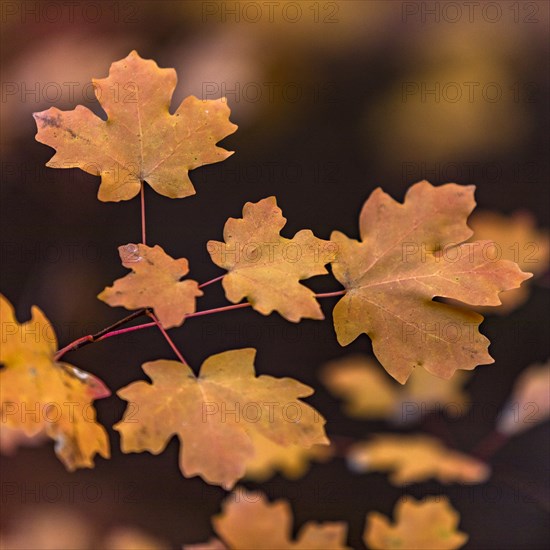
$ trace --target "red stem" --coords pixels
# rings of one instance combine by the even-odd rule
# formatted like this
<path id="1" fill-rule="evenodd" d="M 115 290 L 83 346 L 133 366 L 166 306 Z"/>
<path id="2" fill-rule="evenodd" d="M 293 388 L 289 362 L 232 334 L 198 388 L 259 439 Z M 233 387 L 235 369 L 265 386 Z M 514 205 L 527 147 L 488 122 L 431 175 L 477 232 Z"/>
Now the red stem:
<path id="1" fill-rule="evenodd" d="M 222 279 L 226 275 L 222 275 L 220 276 L 200 284 L 198 288 L 203 288 L 218 281 Z"/>
<path id="2" fill-rule="evenodd" d="M 193 313 L 186 314 L 184 318 L 189 318 L 218 313 L 251 306 L 250 302 L 241 303 L 232 305 L 225 306 L 208 310 L 201 311 Z"/>
<path id="3" fill-rule="evenodd" d="M 55 360 L 59 360 L 66 352 L 73 351 L 91 343 L 103 340 L 110 337 L 155 326 L 159 327 L 169 342 L 171 342 L 165 330 L 154 316 L 145 309 L 137 311 L 107 328 L 94 335 L 88 335 L 77 339 L 58 351 L 55 356 Z M 189 318 L 224 312 L 248 307 L 252 306 L 249 302 L 245 302 L 197 312 L 186 314 L 185 319 Z M 118 326 L 144 314 L 151 316 L 156 322 L 143 324 L 123 329 L 115 330 L 111 330 L 114 326 Z M 335 292 L 316 294 L 315 298 L 324 298 L 338 296 L 345 294 L 345 290 Z M 173 348 L 175 352 L 185 365 L 187 364 L 175 346 L 172 341 Z M 215 280 L 206 282 L 209 284 Z"/>
<path id="4" fill-rule="evenodd" d="M 315 294 L 315 298 L 322 298 L 335 297 L 343 295 L 347 292 L 344 288 L 343 290 L 325 293 Z"/>
<path id="5" fill-rule="evenodd" d="M 187 365 L 188 364 L 168 334 L 155 315 L 151 312 L 147 313 L 154 321 L 154 323 L 159 329 L 170 346 L 182 364 Z"/>
<path id="6" fill-rule="evenodd" d="M 112 331 L 93 341 L 101 341 L 108 338 L 119 335 L 155 326 L 157 326 L 156 322 L 152 322 L 125 328 Z"/>

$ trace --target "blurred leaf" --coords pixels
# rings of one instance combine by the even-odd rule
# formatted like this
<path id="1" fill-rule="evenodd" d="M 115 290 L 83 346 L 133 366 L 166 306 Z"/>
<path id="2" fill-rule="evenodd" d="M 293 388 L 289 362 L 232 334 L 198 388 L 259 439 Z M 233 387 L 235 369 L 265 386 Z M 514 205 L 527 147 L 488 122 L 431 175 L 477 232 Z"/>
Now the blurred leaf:
<path id="1" fill-rule="evenodd" d="M 424 481 L 434 478 L 443 484 L 454 483 L 481 483 L 487 480 L 490 474 L 490 468 L 484 463 L 474 458 L 456 451 L 447 449 L 440 441 L 432 437 L 421 434 L 413 435 L 388 435 L 378 434 L 372 441 L 357 443 L 350 448 L 348 454 L 348 462 L 354 471 L 362 472 L 383 471 L 391 472 L 390 479 L 391 483 L 398 486 L 405 484 Z"/>
<path id="2" fill-rule="evenodd" d="M 366 523 L 363 539 L 368 548 L 375 550 L 419 549 L 424 550 L 452 550 L 462 547 L 467 541 L 469 536 L 457 530 L 459 519 L 459 515 L 452 507 L 447 498 L 443 496 L 427 497 L 419 501 L 407 496 L 397 502 L 394 510 L 395 524 L 391 526 L 390 519 L 376 511 L 367 514 Z"/>

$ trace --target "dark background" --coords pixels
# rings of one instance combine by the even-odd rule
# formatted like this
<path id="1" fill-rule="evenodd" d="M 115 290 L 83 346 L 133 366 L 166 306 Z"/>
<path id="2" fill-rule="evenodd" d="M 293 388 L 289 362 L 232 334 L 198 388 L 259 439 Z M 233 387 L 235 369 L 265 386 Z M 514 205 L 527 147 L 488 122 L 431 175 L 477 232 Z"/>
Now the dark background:
<path id="1" fill-rule="evenodd" d="M 300 11 L 281 1 L 271 16 L 263 2 L 238 3 L 239 22 L 231 12 L 235 2 L 76 2 L 71 12 L 64 2 L 4 2 L 2 8 L 2 170 L 1 199 L 2 291 L 15 306 L 20 321 L 28 319 L 31 305 L 38 304 L 55 326 L 61 345 L 117 321 L 125 312 L 96 300 L 97 293 L 125 272 L 118 262 L 117 245 L 140 240 L 139 200 L 103 204 L 96 199 L 99 179 L 78 170 L 54 170 L 43 167 L 54 151 L 34 140 L 35 128 L 31 114 L 53 105 L 66 110 L 81 102 L 101 114 L 98 102 L 88 100 L 90 78 L 106 77 L 110 64 L 136 49 L 142 57 L 155 59 L 160 67 L 176 67 L 179 81 L 172 107 L 190 94 L 213 100 L 225 91 L 238 131 L 221 144 L 236 153 L 226 161 L 190 173 L 198 194 L 183 200 L 169 200 L 147 189 L 148 241 L 162 245 L 171 256 L 189 258 L 192 277 L 202 282 L 222 274 L 207 255 L 205 241 L 220 238 L 227 217 L 240 217 L 243 203 L 275 194 L 288 222 L 282 234 L 287 237 L 306 227 L 325 240 L 335 228 L 357 238 L 357 214 L 371 191 L 379 186 L 401 201 L 409 185 L 424 178 L 436 183 L 476 184 L 478 206 L 508 214 L 520 208 L 532 212 L 542 227 L 548 227 L 549 202 L 548 127 L 548 2 L 492 2 L 493 7 L 470 12 L 464 3 L 428 2 L 300 2 Z M 25 529 L 37 509 L 60 520 L 69 512 L 86 519 L 96 534 L 118 525 L 135 526 L 176 546 L 211 537 L 210 516 L 217 513 L 225 492 L 198 479 L 183 479 L 177 467 L 179 443 L 173 439 L 162 455 L 120 453 L 118 433 L 110 429 L 112 460 L 97 459 L 95 470 L 67 473 L 48 444 L 1 458 L 2 484 L 16 484 L 18 494 L 2 498 L 3 530 Z M 246 309 L 188 321 L 172 335 L 196 370 L 209 355 L 237 347 L 257 347 L 257 373 L 294 377 L 317 389 L 309 400 L 327 419 L 327 432 L 342 442 L 388 428 L 384 424 L 348 420 L 317 378 L 322 364 L 353 351 L 370 352 L 370 341 L 364 335 L 344 350 L 337 344 L 329 316 L 334 300 L 322 301 L 327 321 L 290 324 L 275 313 L 267 317 Z M 485 484 L 477 486 L 418 484 L 409 489 L 413 495 L 447 494 L 461 515 L 460 528 L 471 536 L 467 548 L 544 548 L 550 541 L 548 523 L 548 424 L 542 424 L 516 437 L 492 458 L 496 474 Z M 489 316 L 481 329 L 490 339 L 495 365 L 477 367 L 468 388 L 473 404 L 467 418 L 447 424 L 453 444 L 467 452 L 489 433 L 519 371 L 548 358 L 548 275 L 533 284 L 529 302 L 507 317 Z M 342 457 L 314 467 L 297 483 L 278 476 L 258 487 L 270 496 L 290 499 L 297 529 L 308 520 L 348 520 L 350 546 L 359 548 L 365 513 L 375 509 L 389 516 L 401 491 L 387 484 L 386 476 L 350 474 Z M 159 333 L 144 330 L 69 353 L 65 359 L 103 379 L 113 391 L 143 376 L 141 363 L 172 354 Z M 96 403 L 100 421 L 108 427 L 121 418 L 125 403 L 113 396 Z M 206 309 L 227 304 L 220 284 L 208 287 L 197 308 Z M 334 291 L 340 286 L 328 276 L 306 282 L 315 291 Z M 62 488 L 76 482 L 74 502 L 66 489 L 59 498 L 47 498 L 48 482 Z M 440 93 L 422 95 L 422 84 L 439 85 Z M 457 83 L 464 96 L 455 102 L 454 89 L 445 84 Z M 468 96 L 467 82 L 475 82 L 473 97 Z M 92 503 L 94 486 L 102 496 Z"/>

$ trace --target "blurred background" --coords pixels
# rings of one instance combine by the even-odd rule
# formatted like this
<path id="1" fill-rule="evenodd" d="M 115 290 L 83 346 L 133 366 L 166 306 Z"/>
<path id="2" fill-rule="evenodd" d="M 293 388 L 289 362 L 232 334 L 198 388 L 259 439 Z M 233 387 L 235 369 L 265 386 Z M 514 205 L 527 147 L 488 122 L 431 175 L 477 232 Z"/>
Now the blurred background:
<path id="1" fill-rule="evenodd" d="M 96 198 L 99 179 L 76 169 L 56 170 L 44 167 L 54 150 L 36 142 L 32 113 L 53 106 L 67 110 L 82 103 L 104 118 L 90 80 L 107 76 L 110 64 L 134 50 L 179 74 L 172 109 L 190 93 L 206 100 L 226 96 L 238 131 L 220 144 L 236 153 L 225 162 L 199 168 L 190 174 L 198 194 L 182 200 L 170 200 L 147 189 L 148 238 L 174 257 L 187 257 L 193 279 L 203 282 L 222 274 L 206 253 L 206 240 L 220 238 L 227 217 L 240 217 L 243 203 L 275 195 L 288 222 L 282 234 L 287 237 L 306 227 L 325 240 L 334 228 L 358 238 L 357 216 L 364 201 L 378 185 L 401 202 L 408 187 L 416 182 L 475 184 L 478 207 L 508 215 L 520 209 L 529 212 L 538 228 L 549 228 L 548 98 L 549 86 L 549 2 L 303 1 L 299 2 L 139 1 L 2 1 L 1 204 L 1 290 L 15 306 L 20 321 L 29 319 L 31 305 L 38 304 L 55 326 L 61 346 L 123 318 L 125 309 L 111 308 L 95 298 L 102 288 L 127 272 L 119 264 L 117 246 L 140 239 L 139 200 L 101 204 Z M 162 455 L 120 453 L 118 433 L 109 428 L 121 418 L 125 403 L 114 395 L 96 403 L 100 421 L 110 430 L 112 460 L 96 459 L 96 469 L 67 474 L 48 443 L 2 456 L 2 531 L 28 549 L 45 536 L 54 548 L 73 547 L 110 530 L 136 527 L 176 548 L 211 537 L 210 516 L 217 513 L 225 492 L 198 479 L 183 479 L 177 467 L 179 443 L 173 439 Z M 196 369 L 208 355 L 239 347 L 256 347 L 258 373 L 294 377 L 317 389 L 310 401 L 327 419 L 327 432 L 340 441 L 353 440 L 386 428 L 382 422 L 351 421 L 342 414 L 339 402 L 319 383 L 319 367 L 350 352 L 370 353 L 370 341 L 363 335 L 345 350 L 338 346 L 329 317 L 334 301 L 322 302 L 327 320 L 290 324 L 278 316 L 243 310 L 192 320 L 172 333 L 187 359 Z M 467 548 L 545 548 L 550 541 L 548 525 L 548 424 L 541 424 L 509 442 L 494 457 L 495 475 L 485 484 L 469 488 L 422 483 L 409 490 L 417 496 L 446 493 L 461 515 L 461 529 L 471 535 Z M 460 449 L 469 450 L 488 434 L 519 373 L 533 363 L 548 360 L 549 277 L 543 268 L 525 303 L 507 316 L 489 315 L 481 329 L 490 339 L 495 365 L 477 367 L 467 386 L 473 408 L 465 418 L 446 425 Z M 263 484 L 244 483 L 292 502 L 296 529 L 309 520 L 348 520 L 350 545 L 358 549 L 366 511 L 377 510 L 389 515 L 401 490 L 389 485 L 382 474 L 356 475 L 339 456 L 326 464 L 317 464 L 297 483 L 277 475 Z M 66 356 L 66 360 L 101 377 L 113 391 L 143 376 L 141 363 L 172 354 L 159 333 L 144 331 L 105 341 Z M 207 309 L 226 304 L 220 284 L 210 286 L 197 307 Z M 327 276 L 306 283 L 317 292 L 338 290 L 339 285 Z"/>

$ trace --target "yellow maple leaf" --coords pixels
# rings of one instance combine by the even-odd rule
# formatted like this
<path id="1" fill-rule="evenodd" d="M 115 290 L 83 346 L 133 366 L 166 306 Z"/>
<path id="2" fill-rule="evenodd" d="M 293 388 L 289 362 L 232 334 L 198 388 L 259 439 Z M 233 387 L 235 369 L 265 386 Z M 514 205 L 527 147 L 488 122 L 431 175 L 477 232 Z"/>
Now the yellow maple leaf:
<path id="1" fill-rule="evenodd" d="M 183 474 L 188 477 L 199 475 L 207 482 L 230 488 L 246 473 L 246 465 L 255 455 L 255 445 L 252 433 L 256 432 L 282 446 L 299 445 L 305 447 L 328 443 L 324 430 L 324 420 L 316 410 L 299 400 L 314 393 L 311 388 L 291 378 L 279 379 L 264 375 L 256 377 L 253 363 L 256 350 L 250 348 L 227 351 L 205 359 L 197 378 L 188 366 L 176 361 L 160 360 L 143 364 L 143 370 L 152 379 L 152 384 L 143 381 L 135 382 L 117 392 L 120 397 L 134 404 L 137 412 L 114 426 L 121 434 L 123 452 L 141 452 L 147 450 L 155 454 L 162 452 L 171 437 L 177 434 L 181 442 L 180 467 Z"/>
<path id="2" fill-rule="evenodd" d="M 55 168 L 79 168 L 88 173 L 101 176 L 98 198 L 103 201 L 129 200 L 139 193 L 144 180 L 157 192 L 171 198 L 181 198 L 194 194 L 195 190 L 188 176 L 188 171 L 203 165 L 223 161 L 233 153 L 214 145 L 238 128 L 228 120 L 230 111 L 224 99 L 200 100 L 192 96 L 185 98 L 172 116 L 168 110 L 177 79 L 175 69 L 160 69 L 154 61 L 142 59 L 134 50 L 127 57 L 112 64 L 107 78 L 93 80 L 96 97 L 107 114 L 107 121 L 102 120 L 84 106 L 79 105 L 72 111 L 61 111 L 54 107 L 34 114 L 38 129 L 36 140 L 58 150 L 46 165 Z"/>
<path id="3" fill-rule="evenodd" d="M 292 514 L 288 501 L 280 500 L 269 504 L 264 494 L 249 492 L 243 489 L 238 489 L 224 501 L 222 513 L 212 518 L 213 527 L 224 543 L 230 548 L 245 550 L 269 550 L 273 549 L 282 550 L 346 550 L 347 525 L 343 522 L 325 522 L 320 524 L 310 521 L 301 528 L 295 540 L 292 540 Z"/>
<path id="4" fill-rule="evenodd" d="M 0 348 L 0 362 L 4 365 L 0 372 L 0 405 L 3 424 L 9 428 L 23 431 L 28 437 L 43 432 L 55 441 L 55 452 L 69 471 L 84 467 L 93 468 L 93 459 L 96 453 L 106 458 L 110 456 L 108 439 L 105 429 L 97 423 L 95 409 L 91 404 L 93 400 L 105 397 L 111 394 L 101 380 L 67 363 L 55 361 L 54 356 L 57 349 L 57 340 L 53 328 L 40 309 L 35 306 L 31 309 L 32 317 L 27 323 L 19 324 L 16 319 L 13 307 L 5 297 L 0 294 L 0 315 L 2 330 L 2 344 Z"/>
<path id="5" fill-rule="evenodd" d="M 432 478 L 446 484 L 454 482 L 467 483 L 481 483 L 487 480 L 490 474 L 489 466 L 475 458 L 453 450 L 447 449 L 438 439 L 422 434 L 405 435 L 379 434 L 372 441 L 356 443 L 348 450 L 348 461 L 353 470 L 362 472 L 369 471 L 387 471 L 392 472 L 389 479 L 392 484 L 397 485 L 425 481 Z"/>
<path id="6" fill-rule="evenodd" d="M 344 412 L 351 417 L 380 419 L 394 417 L 398 400 L 399 391 L 396 384 L 372 359 L 359 355 L 352 355 L 327 363 L 321 371 L 321 380 L 333 393 L 344 400 Z"/>
<path id="7" fill-rule="evenodd" d="M 326 445 L 315 445 L 308 448 L 298 445 L 283 446 L 276 443 L 259 433 L 251 432 L 250 434 L 254 443 L 255 453 L 246 466 L 246 479 L 262 482 L 270 478 L 279 471 L 286 477 L 290 479 L 297 479 L 301 477 L 307 472 L 311 460 L 325 461 L 331 457 L 333 451 L 331 447 Z"/>
<path id="8" fill-rule="evenodd" d="M 495 261 L 485 253 L 491 242 L 464 243 L 472 234 L 465 221 L 475 205 L 473 197 L 474 187 L 451 184 L 435 187 L 425 180 L 411 186 L 402 205 L 378 188 L 374 191 L 364 205 L 359 219 L 361 243 L 335 230 L 330 237 L 337 247 L 336 259 L 332 264 L 334 276 L 345 286 L 346 293 L 333 310 L 334 325 L 339 343 L 346 346 L 364 332 L 372 339 L 374 353 L 386 370 L 401 383 L 405 382 L 415 367 L 423 367 L 436 376 L 450 378 L 457 368 L 470 370 L 479 365 L 494 362 L 487 350 L 489 341 L 477 330 L 484 317 L 465 308 L 433 301 L 434 297 L 452 298 L 466 304 L 485 306 L 500 305 L 499 292 L 517 287 L 531 275 L 522 272 L 514 262 L 503 260 Z"/>
<path id="9" fill-rule="evenodd" d="M 451 505 L 446 496 L 427 497 L 419 501 L 407 495 L 398 501 L 394 508 L 395 524 L 391 525 L 389 519 L 381 513 L 374 511 L 367 514 L 365 530 L 363 536 L 363 542 L 372 550 L 396 550 L 405 548 L 409 550 L 451 550 L 458 549 L 468 541 L 468 535 L 457 530 L 460 518 L 458 513 Z"/>
<path id="10" fill-rule="evenodd" d="M 97 297 L 112 306 L 123 306 L 129 309 L 137 309 L 145 307 L 153 308 L 161 324 L 166 328 L 179 327 L 183 322 L 187 313 L 195 312 L 196 302 L 195 298 L 203 295 L 197 282 L 189 279 L 184 281 L 180 279 L 188 273 L 188 262 L 185 258 L 173 259 L 159 246 L 149 247 L 143 244 L 137 244 L 132 243 L 118 247 L 123 266 L 132 269 L 132 273 L 116 281 L 112 287 L 107 287 Z"/>
<path id="11" fill-rule="evenodd" d="M 468 377 L 468 373 L 457 371 L 449 380 L 434 376 L 426 370 L 418 368 L 414 369 L 405 385 L 398 385 L 374 359 L 366 356 L 355 354 L 327 363 L 321 371 L 321 379 L 331 392 L 344 400 L 344 412 L 353 418 L 386 419 L 400 423 L 409 423 L 433 412 L 444 412 L 456 418 L 464 414 L 469 406 L 468 399 L 462 388 Z"/>
<path id="12" fill-rule="evenodd" d="M 310 230 L 301 230 L 291 239 L 282 238 L 279 233 L 287 222 L 276 202 L 275 197 L 269 197 L 256 203 L 246 203 L 243 209 L 243 219 L 229 218 L 224 227 L 224 242 L 209 241 L 207 247 L 212 259 L 215 264 L 229 271 L 222 281 L 226 296 L 234 304 L 246 297 L 254 309 L 265 315 L 275 310 L 289 321 L 298 322 L 302 318 L 324 319 L 324 315 L 312 291 L 298 282 L 313 276 L 328 273 L 324 265 L 329 262 L 334 251 L 331 242 L 316 238 Z"/>

